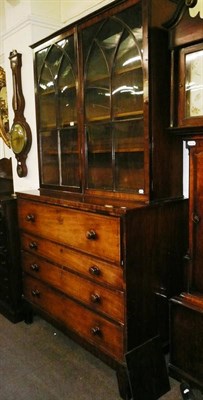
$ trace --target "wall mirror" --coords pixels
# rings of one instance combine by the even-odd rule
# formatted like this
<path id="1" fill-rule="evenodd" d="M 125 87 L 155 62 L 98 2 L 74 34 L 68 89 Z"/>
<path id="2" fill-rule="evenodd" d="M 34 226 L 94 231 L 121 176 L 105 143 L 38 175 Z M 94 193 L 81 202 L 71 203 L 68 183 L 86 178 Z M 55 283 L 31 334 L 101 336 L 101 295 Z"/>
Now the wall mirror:
<path id="1" fill-rule="evenodd" d="M 5 73 L 4 69 L 0 66 L 0 136 L 8 147 L 10 147 L 9 125 L 8 112 L 7 98 L 6 81 Z"/>

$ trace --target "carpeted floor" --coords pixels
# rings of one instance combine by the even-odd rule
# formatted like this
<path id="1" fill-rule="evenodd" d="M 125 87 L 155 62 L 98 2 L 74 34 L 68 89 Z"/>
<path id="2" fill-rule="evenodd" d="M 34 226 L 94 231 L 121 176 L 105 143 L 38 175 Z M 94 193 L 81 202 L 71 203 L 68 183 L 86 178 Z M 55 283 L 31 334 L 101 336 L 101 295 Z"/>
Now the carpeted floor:
<path id="1" fill-rule="evenodd" d="M 115 372 L 101 361 L 79 346 L 58 330 L 39 317 L 35 317 L 33 324 L 27 325 L 23 322 L 14 325 L 0 314 L 0 400 L 101 400 L 120 400 Z M 170 380 L 171 384 L 171 389 L 168 393 L 161 397 L 161 400 L 177 400 L 182 399 L 179 388 L 179 383 L 174 380 Z M 202 400 L 203 396 L 198 392 L 197 400 Z"/>

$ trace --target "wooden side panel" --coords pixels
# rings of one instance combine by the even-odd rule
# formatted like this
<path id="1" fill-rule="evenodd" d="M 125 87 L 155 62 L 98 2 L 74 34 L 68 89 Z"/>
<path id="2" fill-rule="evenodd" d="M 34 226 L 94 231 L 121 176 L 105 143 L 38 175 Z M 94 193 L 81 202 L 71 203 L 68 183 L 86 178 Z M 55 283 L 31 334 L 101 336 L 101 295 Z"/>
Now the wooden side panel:
<path id="1" fill-rule="evenodd" d="M 150 174 L 151 196 L 151 200 L 182 197 L 183 187 L 182 182 L 183 178 L 182 173 L 182 165 L 183 161 L 182 154 L 182 143 L 180 139 L 168 134 L 167 129 L 170 124 L 170 54 L 168 48 L 168 37 L 167 32 L 160 29 L 152 28 L 150 31 L 150 61 L 149 65 L 150 71 L 150 79 L 149 83 L 151 100 L 150 105 L 150 125 L 151 145 L 152 149 L 150 162 L 151 168 Z"/>
<path id="2" fill-rule="evenodd" d="M 21 294 L 22 296 L 22 277 L 20 259 L 20 246 L 19 233 L 17 219 L 17 200 L 9 196 L 1 195 L 0 202 L 0 312 L 13 322 L 17 322 L 23 319 L 23 312 Z"/>
<path id="3" fill-rule="evenodd" d="M 190 231 L 190 267 L 189 286 L 191 290 L 203 291 L 203 267 L 202 263 L 203 257 L 203 248 L 202 244 L 203 232 L 203 173 L 202 175 L 203 167 L 203 143 L 201 140 L 195 147 L 190 149 L 190 217 L 189 221 Z"/>
<path id="4" fill-rule="evenodd" d="M 203 316 L 203 301 L 202 297 L 197 300 L 196 295 L 190 297 L 189 302 L 184 295 L 171 300 L 170 309 L 170 323 L 171 327 L 170 336 L 170 359 L 169 363 L 170 373 L 177 378 L 186 380 L 198 385 L 198 386 L 203 387 Z"/>
<path id="5" fill-rule="evenodd" d="M 183 258 L 187 251 L 188 245 L 188 202 L 180 200 L 157 204 L 138 210 L 132 215 L 128 215 L 126 227 L 127 258 L 126 275 L 128 323 L 128 350 L 140 344 L 154 336 L 160 334 L 164 343 L 168 342 L 168 325 L 163 324 L 163 320 L 167 322 L 169 317 L 168 300 L 173 295 L 178 294 L 184 289 L 184 267 Z"/>

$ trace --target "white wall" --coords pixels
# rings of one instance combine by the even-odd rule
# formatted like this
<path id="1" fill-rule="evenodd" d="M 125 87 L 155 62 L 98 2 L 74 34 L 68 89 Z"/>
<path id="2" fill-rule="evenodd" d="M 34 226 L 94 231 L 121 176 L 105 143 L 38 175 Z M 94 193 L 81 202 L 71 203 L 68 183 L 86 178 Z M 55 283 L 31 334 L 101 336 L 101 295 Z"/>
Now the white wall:
<path id="1" fill-rule="evenodd" d="M 16 171 L 17 162 L 13 153 L 0 138 L 0 157 L 12 157 L 14 180 L 14 187 L 15 191 L 21 191 L 39 188 L 38 156 L 37 151 L 36 119 L 34 91 L 33 60 L 32 52 L 30 45 L 49 35 L 62 27 L 83 16 L 115 0 L 56 0 L 52 1 L 48 0 L 0 0 L 0 24 L 1 28 L 0 37 L 0 58 L 1 64 L 5 69 L 6 73 L 9 115 L 10 127 L 13 119 L 12 98 L 12 75 L 10 66 L 10 62 L 8 58 L 11 51 L 15 49 L 22 54 L 22 82 L 23 92 L 25 99 L 25 109 L 24 114 L 27 121 L 31 128 L 32 134 L 32 146 L 27 159 L 28 175 L 23 178 L 19 178 Z"/>
<path id="2" fill-rule="evenodd" d="M 77 20 L 106 5 L 115 1 L 116 0 L 61 0 L 61 17 L 63 24 L 72 23 L 72 22 Z"/>

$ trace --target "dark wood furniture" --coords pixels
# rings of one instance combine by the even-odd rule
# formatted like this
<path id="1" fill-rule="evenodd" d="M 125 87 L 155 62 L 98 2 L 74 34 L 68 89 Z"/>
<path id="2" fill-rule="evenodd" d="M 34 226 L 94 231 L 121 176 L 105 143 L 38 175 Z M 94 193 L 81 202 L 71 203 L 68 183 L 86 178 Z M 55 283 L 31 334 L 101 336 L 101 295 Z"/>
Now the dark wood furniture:
<path id="1" fill-rule="evenodd" d="M 168 0 L 156 2 L 129 0 L 124 2 L 119 1 L 92 16 L 85 19 L 32 46 L 34 48 L 37 102 L 39 159 L 40 171 L 40 187 L 51 190 L 59 190 L 77 194 L 86 198 L 106 197 L 110 200 L 129 201 L 144 201 L 182 197 L 182 142 L 167 133 L 165 128 L 169 125 L 170 91 L 170 54 L 168 50 L 168 32 L 161 25 L 176 7 Z"/>
<path id="2" fill-rule="evenodd" d="M 22 291 L 22 279 L 20 257 L 20 246 L 18 225 L 17 218 L 17 201 L 15 197 L 13 197 L 13 184 L 11 160 L 4 158 L 0 160 L 0 312 L 13 322 L 17 322 L 22 320 L 22 303 L 21 299 Z"/>
<path id="3" fill-rule="evenodd" d="M 186 263 L 186 278 L 185 291 L 178 297 L 171 298 L 170 310 L 170 324 L 171 328 L 170 337 L 170 370 L 172 375 L 180 379 L 184 379 L 203 388 L 202 342 L 203 306 L 203 281 L 202 262 L 203 258 L 202 235 L 202 225 L 203 211 L 202 207 L 203 179 L 202 173 L 203 169 L 203 141 L 193 137 L 191 141 L 187 140 L 190 147 L 190 187 L 189 210 L 189 249 L 185 257 Z"/>
<path id="4" fill-rule="evenodd" d="M 183 289 L 183 257 L 187 249 L 187 200 L 182 199 L 182 142 L 168 133 L 170 88 L 170 54 L 168 50 L 168 32 L 161 25 L 174 12 L 175 4 L 170 1 L 148 1 L 129 0 L 116 2 L 32 46 L 34 51 L 40 180 L 40 191 L 18 193 L 18 211 L 21 237 L 24 295 L 25 300 L 32 308 L 57 325 L 117 370 L 121 397 L 126 398 L 125 354 L 157 335 L 161 335 L 163 346 L 168 343 L 168 299 Z"/>
<path id="5" fill-rule="evenodd" d="M 110 207 L 104 203 L 96 204 L 61 196 L 57 197 L 40 191 L 36 193 L 18 193 L 18 207 L 21 236 L 24 295 L 27 302 L 38 312 L 62 328 L 70 335 L 116 369 L 125 364 L 125 353 L 160 333 L 164 342 L 168 340 L 168 298 L 181 291 L 183 270 L 181 266 L 183 255 L 186 251 L 187 225 L 187 203 L 177 200 L 150 205 L 138 204 Z"/>
<path id="6" fill-rule="evenodd" d="M 180 295 L 172 298 L 170 304 L 170 358 L 169 369 L 171 374 L 177 378 L 189 381 L 193 384 L 197 384 L 202 388 L 203 382 L 202 345 L 203 307 L 203 271 L 202 267 L 203 261 L 202 227 L 203 215 L 202 201 L 203 189 L 203 143 L 202 139 L 203 129 L 203 35 L 203 23 L 198 14 L 194 19 L 190 17 L 187 6 L 182 1 L 176 14 L 176 18 L 169 21 L 171 58 L 172 72 L 173 79 L 171 89 L 171 125 L 169 132 L 185 140 L 189 151 L 189 180 L 190 184 L 189 195 L 189 248 L 185 258 L 185 289 Z"/>

